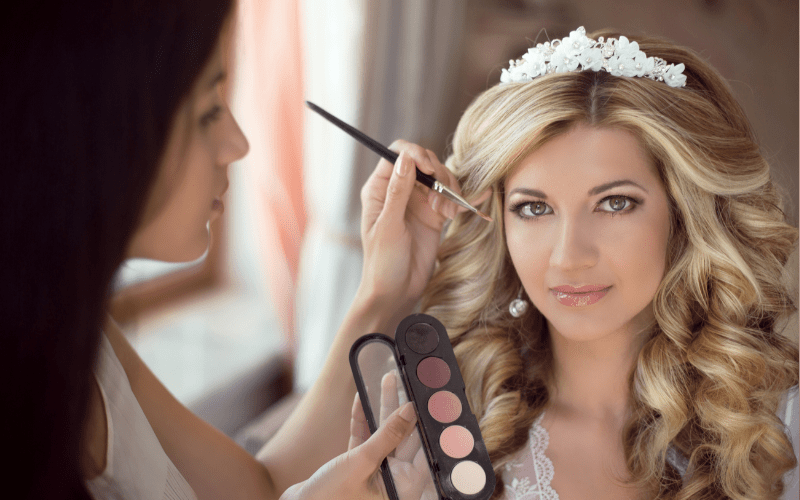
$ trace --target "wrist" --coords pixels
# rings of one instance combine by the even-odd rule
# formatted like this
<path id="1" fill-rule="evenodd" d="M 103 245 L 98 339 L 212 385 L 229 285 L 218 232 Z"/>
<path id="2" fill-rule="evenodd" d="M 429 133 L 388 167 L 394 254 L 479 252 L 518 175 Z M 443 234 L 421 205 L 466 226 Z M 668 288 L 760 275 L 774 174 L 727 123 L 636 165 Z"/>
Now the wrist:
<path id="1" fill-rule="evenodd" d="M 394 329 L 400 321 L 413 311 L 415 303 L 378 295 L 370 292 L 362 284 L 357 291 L 348 315 L 351 319 L 353 326 L 357 325 L 361 331 L 361 335 L 369 333 L 382 333 L 394 338 Z"/>

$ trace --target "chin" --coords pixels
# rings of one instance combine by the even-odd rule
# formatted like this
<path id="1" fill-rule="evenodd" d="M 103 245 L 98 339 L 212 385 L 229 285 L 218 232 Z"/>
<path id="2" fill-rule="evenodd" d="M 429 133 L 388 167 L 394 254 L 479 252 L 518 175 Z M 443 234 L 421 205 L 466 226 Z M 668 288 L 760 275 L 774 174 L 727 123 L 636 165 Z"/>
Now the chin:
<path id="1" fill-rule="evenodd" d="M 625 324 L 618 321 L 604 321 L 595 317 L 575 318 L 568 318 L 552 316 L 549 318 L 545 316 L 549 329 L 554 329 L 561 336 L 572 341 L 582 342 L 598 340 L 620 330 Z"/>
<path id="2" fill-rule="evenodd" d="M 193 240 L 175 241 L 162 246 L 163 254 L 162 258 L 154 257 L 157 260 L 176 263 L 187 263 L 199 260 L 206 256 L 210 247 L 211 238 L 209 230 L 204 227 L 202 234 L 198 234 Z"/>

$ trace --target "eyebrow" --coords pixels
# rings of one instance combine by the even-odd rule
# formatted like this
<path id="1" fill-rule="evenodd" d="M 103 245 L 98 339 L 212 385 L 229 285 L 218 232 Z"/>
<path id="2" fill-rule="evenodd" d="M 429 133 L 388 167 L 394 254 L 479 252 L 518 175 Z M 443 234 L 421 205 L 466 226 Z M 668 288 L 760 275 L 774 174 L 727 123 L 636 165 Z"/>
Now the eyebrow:
<path id="1" fill-rule="evenodd" d="M 597 186 L 589 190 L 587 194 L 593 196 L 609 190 L 619 186 L 629 185 L 637 187 L 646 193 L 650 194 L 646 189 L 637 183 L 631 180 L 618 180 Z M 539 190 L 526 188 L 514 188 L 508 195 L 509 197 L 515 193 L 519 193 L 547 200 L 547 196 L 545 193 Z"/>
<path id="2" fill-rule="evenodd" d="M 209 89 L 213 89 L 217 84 L 225 80 L 226 76 L 227 76 L 225 71 L 219 71 L 210 82 L 208 86 Z"/>
<path id="3" fill-rule="evenodd" d="M 619 186 L 630 185 L 634 186 L 649 194 L 649 192 L 643 187 L 637 183 L 631 180 L 619 180 L 600 185 L 591 189 L 588 193 L 588 195 L 592 196 L 614 188 Z"/>

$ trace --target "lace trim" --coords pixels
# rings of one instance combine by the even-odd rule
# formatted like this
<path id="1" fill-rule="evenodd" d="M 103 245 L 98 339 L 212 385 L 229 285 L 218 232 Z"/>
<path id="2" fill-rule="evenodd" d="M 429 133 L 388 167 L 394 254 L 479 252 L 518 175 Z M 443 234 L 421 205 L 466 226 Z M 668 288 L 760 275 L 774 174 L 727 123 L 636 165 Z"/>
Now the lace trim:
<path id="1" fill-rule="evenodd" d="M 529 434 L 530 449 L 533 462 L 533 468 L 535 476 L 533 484 L 528 476 L 521 479 L 514 477 L 510 484 L 506 484 L 507 495 L 510 500 L 560 500 L 557 492 L 550 486 L 554 473 L 554 468 L 552 462 L 545 454 L 549 441 L 549 433 L 540 425 L 544 412 L 534 423 L 531 428 Z M 505 468 L 510 473 L 512 467 L 522 467 L 525 459 L 507 464 Z"/>

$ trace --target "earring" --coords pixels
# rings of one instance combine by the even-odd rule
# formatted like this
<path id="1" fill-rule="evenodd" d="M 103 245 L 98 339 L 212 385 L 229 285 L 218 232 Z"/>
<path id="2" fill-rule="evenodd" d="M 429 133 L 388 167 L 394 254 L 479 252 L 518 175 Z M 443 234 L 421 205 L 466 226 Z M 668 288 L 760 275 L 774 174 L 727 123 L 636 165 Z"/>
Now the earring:
<path id="1" fill-rule="evenodd" d="M 521 287 L 517 297 L 517 298 L 511 301 L 509 305 L 509 311 L 512 316 L 516 318 L 519 318 L 524 315 L 528 308 L 529 303 L 522 299 L 522 294 L 523 290 Z"/>

